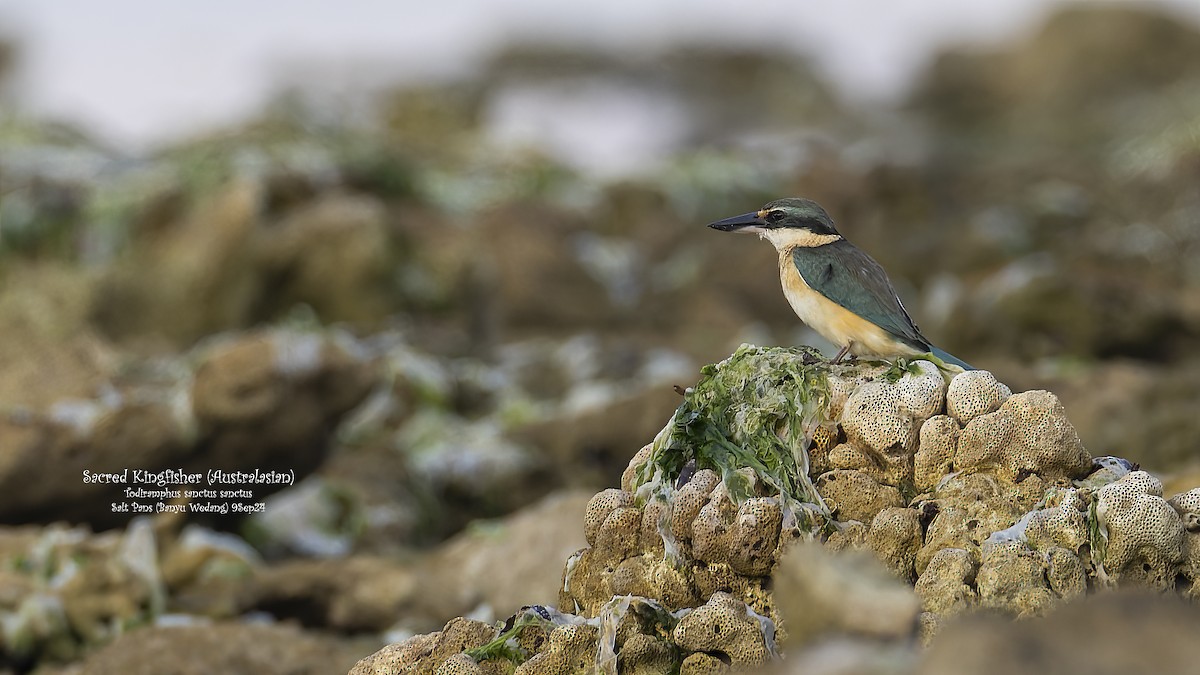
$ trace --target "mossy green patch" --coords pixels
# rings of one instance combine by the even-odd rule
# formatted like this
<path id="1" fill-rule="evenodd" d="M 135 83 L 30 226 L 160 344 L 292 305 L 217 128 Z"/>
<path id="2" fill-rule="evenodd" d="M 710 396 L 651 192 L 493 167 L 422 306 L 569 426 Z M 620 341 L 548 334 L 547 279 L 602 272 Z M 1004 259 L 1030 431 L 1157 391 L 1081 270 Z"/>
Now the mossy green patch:
<path id="1" fill-rule="evenodd" d="M 524 631 L 535 627 L 548 633 L 554 629 L 553 622 L 542 616 L 534 608 L 528 608 L 512 618 L 496 638 L 481 646 L 464 651 L 467 655 L 477 662 L 488 660 L 498 660 L 507 661 L 509 672 L 533 655 L 519 644 L 519 639 Z"/>
<path id="2" fill-rule="evenodd" d="M 827 376 L 831 367 L 813 348 L 766 348 L 744 345 L 724 361 L 702 368 L 702 379 L 685 393 L 685 399 L 666 428 L 656 437 L 650 459 L 639 469 L 638 486 L 655 481 L 669 490 L 690 460 L 700 469 L 712 469 L 721 476 L 734 499 L 739 502 L 751 496 L 749 479 L 737 470 L 750 467 L 761 482 L 771 488 L 798 517 L 805 513 L 829 514 L 808 475 L 808 452 L 814 430 L 820 425 L 835 423 L 827 418 L 830 392 Z"/>

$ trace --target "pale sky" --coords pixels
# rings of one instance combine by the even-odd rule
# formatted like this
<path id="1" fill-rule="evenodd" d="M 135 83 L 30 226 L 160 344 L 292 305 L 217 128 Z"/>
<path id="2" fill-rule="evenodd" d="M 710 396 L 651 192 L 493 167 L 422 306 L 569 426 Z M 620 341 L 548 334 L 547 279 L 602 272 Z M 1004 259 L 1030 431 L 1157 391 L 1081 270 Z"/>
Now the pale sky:
<path id="1" fill-rule="evenodd" d="M 467 68 L 516 35 L 553 35 L 558 39 L 643 48 L 663 41 L 708 39 L 735 44 L 764 43 L 812 55 L 823 74 L 853 100 L 885 99 L 900 92 L 936 46 L 947 42 L 998 42 L 1020 33 L 1061 0 L 1006 0 L 1002 2 L 963 2 L 959 0 L 851 0 L 819 3 L 811 0 L 609 0 L 603 3 L 576 3 L 559 0 L 210 0 L 191 2 L 151 0 L 0 0 L 0 34 L 19 37 L 21 48 L 18 88 L 23 109 L 75 122 L 109 140 L 134 147 L 233 122 L 259 108 L 294 63 L 319 63 L 352 83 L 451 75 Z M 1200 19 L 1200 4 L 1192 0 L 1143 0 L 1144 4 L 1167 4 Z"/>

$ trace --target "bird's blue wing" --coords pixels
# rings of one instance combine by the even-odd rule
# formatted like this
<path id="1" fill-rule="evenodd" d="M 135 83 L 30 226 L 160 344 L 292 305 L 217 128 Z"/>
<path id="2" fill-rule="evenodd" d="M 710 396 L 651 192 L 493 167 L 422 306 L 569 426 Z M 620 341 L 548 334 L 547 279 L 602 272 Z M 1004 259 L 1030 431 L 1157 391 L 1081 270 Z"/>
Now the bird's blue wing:
<path id="1" fill-rule="evenodd" d="M 907 313 L 882 267 L 868 255 L 842 238 L 831 243 L 815 247 L 796 247 L 792 249 L 792 259 L 797 271 L 808 286 L 839 305 L 879 326 L 897 338 L 923 351 L 928 351 L 931 347 Z"/>

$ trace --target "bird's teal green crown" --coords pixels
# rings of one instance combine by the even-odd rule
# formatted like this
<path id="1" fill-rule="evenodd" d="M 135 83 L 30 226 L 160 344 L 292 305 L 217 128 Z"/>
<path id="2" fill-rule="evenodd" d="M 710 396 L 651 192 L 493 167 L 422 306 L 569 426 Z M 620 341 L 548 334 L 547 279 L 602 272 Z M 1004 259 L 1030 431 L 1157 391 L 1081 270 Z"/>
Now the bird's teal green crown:
<path id="1" fill-rule="evenodd" d="M 772 229 L 794 228 L 807 230 L 817 234 L 838 235 L 837 231 L 832 220 L 826 211 L 814 201 L 803 198 L 794 197 L 780 199 L 769 202 L 757 211 L 736 216 L 711 223 L 709 226 L 722 231 L 733 231 L 745 228 Z"/>

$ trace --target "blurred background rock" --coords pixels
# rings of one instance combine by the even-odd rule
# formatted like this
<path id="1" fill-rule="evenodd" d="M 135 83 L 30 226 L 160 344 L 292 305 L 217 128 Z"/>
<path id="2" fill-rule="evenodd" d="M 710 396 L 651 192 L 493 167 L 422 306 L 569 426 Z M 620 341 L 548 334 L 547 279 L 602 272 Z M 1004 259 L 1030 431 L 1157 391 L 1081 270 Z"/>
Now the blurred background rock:
<path id="1" fill-rule="evenodd" d="M 0 516 L 12 528 L 0 543 L 14 593 L 1 595 L 0 668 L 75 661 L 134 627 L 172 617 L 268 617 L 343 637 L 428 631 L 455 614 L 503 618 L 522 602 L 552 602 L 563 559 L 583 542 L 578 526 L 587 494 L 615 483 L 628 458 L 663 425 L 700 365 L 723 358 L 740 343 L 822 344 L 782 302 L 769 248 L 712 234 L 703 224 L 788 194 L 817 198 L 848 237 L 883 263 L 927 336 L 1013 386 L 1056 391 L 1092 455 L 1116 454 L 1194 486 L 1200 417 L 1200 14 L 1193 3 L 1076 4 L 1030 0 L 982 10 L 935 2 L 885 10 L 848 4 L 819 14 L 772 2 L 724 7 L 672 2 L 575 13 L 544 2 L 301 8 L 274 2 L 181 9 L 132 0 L 92 7 L 12 1 L 0 6 Z M 270 497 L 267 512 L 251 518 L 161 519 L 140 530 L 107 507 L 119 497 L 110 486 L 83 486 L 79 471 L 219 467 L 296 468 L 300 484 Z M 62 564 L 87 552 L 105 573 L 67 585 Z M 277 631 L 257 643 L 285 652 L 305 631 Z M 262 673 L 275 656 L 258 654 L 222 667 Z M 170 632 L 139 637 L 141 648 L 172 638 Z M 101 651 L 87 673 L 112 668 Z"/>

